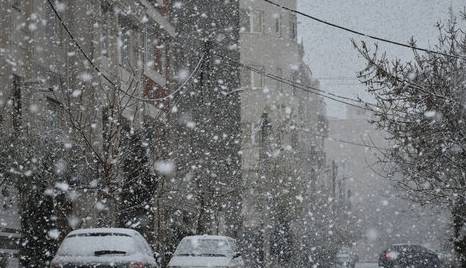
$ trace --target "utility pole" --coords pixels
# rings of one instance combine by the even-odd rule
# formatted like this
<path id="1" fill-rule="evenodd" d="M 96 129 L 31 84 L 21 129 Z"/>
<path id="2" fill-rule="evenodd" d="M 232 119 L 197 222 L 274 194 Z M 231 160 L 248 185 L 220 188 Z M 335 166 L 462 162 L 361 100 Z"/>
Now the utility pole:
<path id="1" fill-rule="evenodd" d="M 334 159 L 332 162 L 332 174 L 331 172 L 332 180 L 332 197 L 335 201 L 336 199 L 336 190 L 337 192 L 336 185 L 336 181 L 338 172 L 338 168 Z"/>
<path id="2" fill-rule="evenodd" d="M 21 94 L 20 77 L 15 74 L 13 76 L 13 91 L 12 95 L 13 105 L 12 119 L 13 127 L 16 137 L 18 137 L 21 133 L 22 123 L 21 125 L 22 117 L 22 113 Z"/>
<path id="3" fill-rule="evenodd" d="M 261 119 L 261 145 L 259 157 L 259 178 L 261 187 L 260 196 L 264 197 L 259 201 L 262 201 L 263 217 L 262 221 L 263 235 L 264 268 L 270 268 L 272 264 L 271 247 L 270 241 L 271 239 L 271 230 L 270 226 L 271 218 L 270 216 L 272 207 L 272 201 L 268 192 L 269 183 L 271 167 L 270 159 L 271 147 L 271 142 L 272 126 L 267 113 L 263 113 Z"/>
<path id="4" fill-rule="evenodd" d="M 211 181 L 211 174 L 207 171 L 211 168 L 210 165 L 209 158 L 214 156 L 209 151 L 209 142 L 206 138 L 206 134 L 208 133 L 208 122 L 211 117 L 211 107 L 206 105 L 210 100 L 212 92 L 211 91 L 211 71 L 210 69 L 211 53 L 212 46 L 210 41 L 205 41 L 203 54 L 205 58 L 201 64 L 199 79 L 199 85 L 196 99 L 198 103 L 191 103 L 193 107 L 194 118 L 197 119 L 198 128 L 202 130 L 200 134 L 198 133 L 193 137 L 195 146 L 194 147 L 195 152 L 192 159 L 194 162 L 199 161 L 203 168 L 197 170 L 197 192 L 200 203 L 200 210 L 198 219 L 196 232 L 199 234 L 205 234 L 213 230 L 216 224 L 212 222 L 216 215 L 214 211 L 214 200 L 215 193 L 213 192 L 215 188 L 214 182 Z"/>

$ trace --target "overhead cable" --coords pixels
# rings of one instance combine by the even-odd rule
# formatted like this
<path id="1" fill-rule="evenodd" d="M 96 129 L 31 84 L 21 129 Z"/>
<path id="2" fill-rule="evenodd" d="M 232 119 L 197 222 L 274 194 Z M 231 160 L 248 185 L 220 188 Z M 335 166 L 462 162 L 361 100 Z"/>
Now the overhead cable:
<path id="1" fill-rule="evenodd" d="M 298 14 L 305 17 L 326 25 L 335 28 L 352 33 L 353 34 L 365 37 L 371 39 L 387 43 L 394 45 L 412 49 L 415 50 L 434 54 L 441 55 L 446 57 L 465 60 L 466 57 L 446 53 L 429 49 L 418 47 L 414 45 L 403 43 L 385 38 L 380 37 L 373 35 L 368 34 L 352 29 L 348 27 L 342 26 L 316 17 L 294 9 L 285 6 L 274 2 L 270 0 L 262 0 L 268 3 L 275 6 L 293 13 Z"/>
<path id="2" fill-rule="evenodd" d="M 332 93 L 328 93 L 318 88 L 307 85 L 304 85 L 288 79 L 272 74 L 266 72 L 240 62 L 229 57 L 217 54 L 216 56 L 223 58 L 233 64 L 238 65 L 252 71 L 270 78 L 274 80 L 291 86 L 302 90 L 306 92 L 326 98 L 343 104 L 370 111 L 374 113 L 374 110 L 369 108 L 370 107 L 378 108 L 378 106 L 374 104 L 363 101 L 359 99 L 354 99 L 347 97 L 342 96 Z M 356 104 L 355 103 L 363 104 L 364 106 Z M 351 102 L 356 102 L 352 104 Z"/>

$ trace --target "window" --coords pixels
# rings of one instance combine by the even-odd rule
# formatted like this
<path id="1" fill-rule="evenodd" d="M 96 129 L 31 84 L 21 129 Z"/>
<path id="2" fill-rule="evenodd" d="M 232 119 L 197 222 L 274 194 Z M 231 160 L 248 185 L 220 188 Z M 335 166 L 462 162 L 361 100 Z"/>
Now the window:
<path id="1" fill-rule="evenodd" d="M 264 77 L 263 73 L 259 73 L 264 71 L 264 67 L 263 66 L 251 65 L 255 70 L 251 70 L 247 68 L 242 68 L 241 71 L 241 84 L 243 88 L 245 88 L 249 87 L 253 89 L 256 89 L 263 88 L 264 84 Z"/>
<path id="2" fill-rule="evenodd" d="M 297 19 L 295 15 L 290 15 L 289 34 L 290 39 L 291 39 L 295 40 L 297 37 Z"/>
<path id="3" fill-rule="evenodd" d="M 151 35 L 149 32 L 149 30 L 147 26 L 144 30 L 144 64 L 145 62 L 146 66 L 151 65 L 150 62 L 152 59 L 151 60 L 151 55 L 153 51 L 153 47 L 151 43 Z"/>
<path id="4" fill-rule="evenodd" d="M 293 72 L 291 76 L 291 80 L 293 81 L 292 90 L 292 95 L 295 96 L 296 96 L 298 88 L 297 90 L 297 88 L 295 83 L 299 83 L 299 74 L 297 72 Z"/>
<path id="5" fill-rule="evenodd" d="M 109 36 L 108 29 L 106 25 L 103 25 L 101 32 L 100 42 L 101 48 L 101 54 L 104 56 L 108 56 L 109 44 Z"/>
<path id="6" fill-rule="evenodd" d="M 170 12 L 171 2 L 170 0 L 150 0 L 147 2 L 150 2 L 161 14 L 161 15 L 165 16 L 169 15 Z"/>
<path id="7" fill-rule="evenodd" d="M 45 28 L 46 36 L 46 38 L 49 44 L 48 45 L 49 49 L 53 50 L 58 47 L 59 42 L 58 38 L 58 34 L 59 26 L 52 9 L 48 7 L 47 10 L 47 24 Z"/>
<path id="8" fill-rule="evenodd" d="M 130 31 L 128 30 L 122 30 L 122 32 L 120 34 L 120 63 L 123 65 L 128 65 L 130 64 L 129 60 L 130 56 Z"/>
<path id="9" fill-rule="evenodd" d="M 263 11 L 253 11 L 250 13 L 251 17 L 251 26 L 252 32 L 256 33 L 260 33 L 263 32 Z"/>
<path id="10" fill-rule="evenodd" d="M 241 85 L 244 87 L 249 87 L 250 84 L 251 86 L 251 71 L 248 69 L 244 67 L 242 68 L 241 69 Z"/>
<path id="11" fill-rule="evenodd" d="M 292 148 L 294 149 L 298 149 L 299 143 L 298 133 L 294 130 L 291 135 L 290 141 L 291 143 Z"/>
<path id="12" fill-rule="evenodd" d="M 275 14 L 274 17 L 274 33 L 279 36 L 281 36 L 281 14 Z"/>
<path id="13" fill-rule="evenodd" d="M 249 15 L 247 11 L 248 10 L 241 9 L 240 12 L 240 23 L 241 29 L 240 27 L 240 32 L 250 32 L 251 30 L 251 24 Z"/>
<path id="14" fill-rule="evenodd" d="M 264 84 L 264 78 L 263 74 L 264 70 L 264 67 L 260 66 L 251 66 L 256 70 L 251 70 L 251 77 L 252 85 L 251 85 L 253 89 L 259 89 L 263 88 Z"/>
<path id="15" fill-rule="evenodd" d="M 251 11 L 241 10 L 240 13 L 241 32 L 258 33 L 262 33 L 263 31 L 263 18 L 264 12 L 262 11 Z"/>
<path id="16" fill-rule="evenodd" d="M 52 98 L 47 97 L 47 124 L 49 128 L 54 129 L 59 128 L 60 126 L 60 116 L 61 104 L 56 100 Z"/>
<path id="17" fill-rule="evenodd" d="M 131 62 L 131 51 L 132 47 L 131 46 L 132 28 L 128 25 L 131 25 L 123 19 L 121 20 L 124 20 L 120 22 L 119 43 L 118 41 L 119 46 L 120 56 L 120 64 L 124 67 L 128 67 L 128 66 Z"/>
<path id="18" fill-rule="evenodd" d="M 156 46 L 155 44 L 155 59 L 154 66 L 156 71 L 162 75 L 164 75 L 164 72 L 167 60 L 166 61 L 167 56 L 166 49 L 165 45 L 161 44 L 157 44 Z"/>
<path id="19" fill-rule="evenodd" d="M 281 68 L 277 68 L 276 75 L 281 78 L 282 76 L 283 78 L 283 70 Z M 277 85 L 276 83 L 277 90 L 282 90 L 282 82 L 277 79 L 276 81 Z"/>
<path id="20" fill-rule="evenodd" d="M 146 27 L 144 34 L 144 61 L 146 66 L 152 70 L 162 73 L 163 59 L 163 51 L 162 46 L 158 43 L 159 41 L 155 38 L 156 34 L 155 28 Z"/>
<path id="21" fill-rule="evenodd" d="M 101 14 L 103 22 L 102 24 L 100 36 L 100 43 L 101 55 L 103 56 L 107 56 L 109 55 L 110 43 L 111 36 L 110 32 L 111 26 L 111 21 L 110 17 L 112 16 L 111 10 L 108 3 L 102 2 L 101 5 Z"/>
<path id="22" fill-rule="evenodd" d="M 13 9 L 14 9 L 21 12 L 23 7 L 22 4 L 23 0 L 14 0 L 13 2 L 12 0 L 12 5 Z"/>

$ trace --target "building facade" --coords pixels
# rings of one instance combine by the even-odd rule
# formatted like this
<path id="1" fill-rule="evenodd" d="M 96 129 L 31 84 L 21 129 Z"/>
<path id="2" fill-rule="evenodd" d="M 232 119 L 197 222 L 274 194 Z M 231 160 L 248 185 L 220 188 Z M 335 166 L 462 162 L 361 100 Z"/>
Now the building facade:
<path id="1" fill-rule="evenodd" d="M 167 0 L 117 1 L 50 1 L 54 8 L 46 0 L 14 1 L 1 1 L 0 22 L 2 28 L 0 36 L 0 106 L 2 110 L 0 125 L 2 136 L 36 148 L 37 159 L 41 161 L 48 157 L 51 165 L 57 169 L 40 184 L 38 198 L 50 199 L 50 211 L 58 211 L 60 206 L 65 207 L 63 222 L 53 223 L 53 228 L 60 230 L 60 236 L 65 235 L 70 228 L 105 225 L 138 226 L 144 223 L 153 231 L 154 217 L 147 218 L 148 212 L 143 206 L 132 210 L 134 200 L 119 193 L 123 187 L 144 197 L 144 204 L 153 207 L 153 196 L 142 195 L 145 190 L 155 194 L 154 179 L 142 181 L 146 188 L 142 190 L 126 183 L 128 168 L 121 164 L 137 151 L 146 161 L 139 163 L 147 172 L 144 178 L 158 177 L 153 164 L 166 156 L 168 148 L 167 135 L 170 100 L 167 96 L 175 85 L 171 47 L 176 32 L 170 21 L 171 4 Z M 24 190 L 13 175 L 2 172 L 3 186 L 15 190 Z M 32 201 L 20 194 L 16 205 L 20 215 L 24 215 Z M 25 232 L 24 218 L 20 221 L 8 221 L 15 225 L 7 228 Z M 28 177 L 41 177 L 32 171 Z M 9 215 L 2 215 L 6 220 Z"/>
<path id="2" fill-rule="evenodd" d="M 325 118 L 325 108 L 322 100 L 318 95 L 311 93 L 319 90 L 319 82 L 313 78 L 310 68 L 303 62 L 304 52 L 298 41 L 297 27 L 298 23 L 296 15 L 262 1 L 241 0 L 240 4 L 241 20 L 241 32 L 240 45 L 242 69 L 241 74 L 241 126 L 243 134 L 241 151 L 242 155 L 242 171 L 244 188 L 243 199 L 244 242 L 247 248 L 251 267 L 292 266 L 290 255 L 299 252 L 298 230 L 305 206 L 310 200 L 310 193 L 315 189 L 314 185 L 326 163 L 323 142 L 326 135 Z M 278 3 L 296 10 L 297 1 L 277 1 Z"/>
<path id="3" fill-rule="evenodd" d="M 320 97 L 311 92 L 320 86 L 303 60 L 304 52 L 298 41 L 297 20 L 295 15 L 261 1 L 245 0 L 216 1 L 194 0 L 100 0 L 52 0 L 58 16 L 46 0 L 15 1 L 0 1 L 0 63 L 0 108 L 4 111 L 0 118 L 1 133 L 8 136 L 38 137 L 41 147 L 57 148 L 56 157 L 51 159 L 54 169 L 41 190 L 65 211 L 66 217 L 54 225 L 64 236 L 70 228 L 105 225 L 137 228 L 144 232 L 158 252 L 170 251 L 184 235 L 196 233 L 219 233 L 241 238 L 250 263 L 248 267 L 279 265 L 290 265 L 290 256 L 280 252 L 298 252 L 300 243 L 297 237 L 301 224 L 297 219 L 301 218 L 325 166 L 323 140 L 326 135 L 325 108 Z M 281 0 L 280 3 L 295 9 L 296 1 Z M 134 184 L 127 178 L 137 178 L 138 183 Z M 78 163 L 73 169 L 65 163 Z"/>
<path id="4" fill-rule="evenodd" d="M 184 189 L 185 196 L 177 196 L 181 201 L 190 204 L 191 208 L 183 211 L 190 220 L 184 224 L 199 233 L 225 233 L 234 237 L 238 236 L 240 221 L 239 214 L 241 206 L 239 196 L 241 177 L 240 139 L 241 135 L 240 120 L 240 97 L 237 91 L 239 87 L 239 68 L 225 59 L 239 60 L 239 4 L 238 0 L 226 1 L 183 0 L 175 2 L 173 19 L 177 32 L 177 69 L 188 74 L 194 74 L 195 80 L 179 93 L 176 109 L 173 115 L 173 133 L 175 161 L 177 162 L 177 179 L 172 187 Z M 187 196 L 189 200 L 183 200 Z"/>

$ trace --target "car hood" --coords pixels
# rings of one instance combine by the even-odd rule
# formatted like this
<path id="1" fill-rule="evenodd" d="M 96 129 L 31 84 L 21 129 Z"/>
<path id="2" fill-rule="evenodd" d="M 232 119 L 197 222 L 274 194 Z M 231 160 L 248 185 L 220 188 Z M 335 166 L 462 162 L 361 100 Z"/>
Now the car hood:
<path id="1" fill-rule="evenodd" d="M 225 266 L 229 265 L 231 261 L 231 257 L 215 257 L 193 256 L 174 256 L 169 263 L 169 266 L 182 266 L 180 267 L 189 266 L 189 267 L 196 266 L 204 267 L 217 266 Z"/>
<path id="2" fill-rule="evenodd" d="M 102 256 L 57 256 L 53 259 L 52 263 L 57 263 L 64 264 L 62 263 L 83 264 L 109 263 L 121 264 L 119 263 L 139 262 L 155 264 L 156 263 L 155 259 L 145 255 L 141 254 L 133 254 L 135 255 L 123 256 L 110 255 Z"/>

